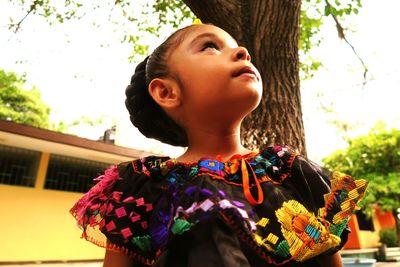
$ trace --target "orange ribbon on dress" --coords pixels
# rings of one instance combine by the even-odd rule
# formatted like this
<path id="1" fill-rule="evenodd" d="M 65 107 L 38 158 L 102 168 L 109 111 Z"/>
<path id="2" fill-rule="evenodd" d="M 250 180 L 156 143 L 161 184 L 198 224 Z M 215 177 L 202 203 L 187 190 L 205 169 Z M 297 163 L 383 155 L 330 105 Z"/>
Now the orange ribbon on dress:
<path id="1" fill-rule="evenodd" d="M 264 199 L 264 197 L 262 189 L 259 182 L 253 169 L 247 161 L 243 158 L 241 160 L 242 181 L 243 183 L 243 188 L 244 194 L 251 205 L 258 205 L 262 203 Z M 255 199 L 252 194 L 250 190 L 250 184 L 249 173 L 247 167 L 248 163 L 252 172 L 255 183 L 257 187 L 258 200 Z"/>

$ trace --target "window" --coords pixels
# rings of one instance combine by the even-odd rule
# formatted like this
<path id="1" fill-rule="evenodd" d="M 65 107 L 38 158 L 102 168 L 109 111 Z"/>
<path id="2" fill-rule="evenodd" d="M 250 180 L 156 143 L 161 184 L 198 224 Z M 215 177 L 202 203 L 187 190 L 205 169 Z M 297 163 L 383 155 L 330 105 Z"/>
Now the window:
<path id="1" fill-rule="evenodd" d="M 87 160 L 57 155 L 50 155 L 50 158 L 45 183 L 45 189 L 49 189 L 76 192 L 86 192 L 94 184 L 93 179 L 103 173 L 105 169 L 109 167 L 112 164 Z"/>
<path id="2" fill-rule="evenodd" d="M 360 231 L 361 230 L 365 230 L 374 231 L 374 227 L 373 223 L 372 218 L 367 217 L 361 210 L 360 210 L 355 213 L 358 221 Z"/>
<path id="3" fill-rule="evenodd" d="M 30 187 L 34 187 L 36 179 L 38 167 L 40 160 L 40 152 L 23 149 L 15 147 L 0 145 L 0 184 L 16 185 L 21 186 Z"/>

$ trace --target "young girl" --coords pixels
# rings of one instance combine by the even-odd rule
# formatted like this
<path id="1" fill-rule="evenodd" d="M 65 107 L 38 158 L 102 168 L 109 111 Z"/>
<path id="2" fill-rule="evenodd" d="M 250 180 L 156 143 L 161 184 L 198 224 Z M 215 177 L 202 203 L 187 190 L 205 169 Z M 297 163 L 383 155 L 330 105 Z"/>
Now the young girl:
<path id="1" fill-rule="evenodd" d="M 363 195 L 367 183 L 336 172 L 327 172 L 286 146 L 267 147 L 256 151 L 250 151 L 240 144 L 240 125 L 245 116 L 255 109 L 261 98 L 262 84 L 259 72 L 252 64 L 247 49 L 239 46 L 231 36 L 220 28 L 210 25 L 192 25 L 174 33 L 137 67 L 126 92 L 126 103 L 132 122 L 144 135 L 170 144 L 189 147 L 185 153 L 176 159 L 152 156 L 114 166 L 97 179 L 98 183 L 77 202 L 71 211 L 83 229 L 83 237 L 96 244 L 106 248 L 104 266 L 237 266 L 343 266 L 338 252 L 345 243 L 348 232 L 347 223 L 352 212 Z"/>

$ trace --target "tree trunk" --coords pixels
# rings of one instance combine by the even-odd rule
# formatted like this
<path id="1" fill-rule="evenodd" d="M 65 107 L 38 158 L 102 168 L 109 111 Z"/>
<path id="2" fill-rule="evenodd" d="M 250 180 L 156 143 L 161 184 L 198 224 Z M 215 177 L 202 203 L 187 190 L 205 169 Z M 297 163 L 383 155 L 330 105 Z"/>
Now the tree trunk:
<path id="1" fill-rule="evenodd" d="M 301 0 L 183 0 L 200 20 L 204 23 L 211 23 L 223 29 L 232 35 L 238 42 L 249 50 L 253 62 L 260 72 L 263 80 L 263 96 L 259 107 L 250 115 L 246 118 L 242 126 L 242 137 L 244 144 L 250 148 L 275 144 L 288 144 L 304 155 L 306 153 L 304 132 L 301 109 L 298 55 L 299 21 L 300 16 Z"/>

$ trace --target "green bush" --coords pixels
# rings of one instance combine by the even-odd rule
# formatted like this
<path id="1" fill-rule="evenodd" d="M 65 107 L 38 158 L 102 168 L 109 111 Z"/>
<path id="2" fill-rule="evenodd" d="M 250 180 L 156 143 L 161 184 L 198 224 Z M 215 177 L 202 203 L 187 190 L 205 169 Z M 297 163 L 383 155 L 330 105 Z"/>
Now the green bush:
<path id="1" fill-rule="evenodd" d="M 364 214 L 369 216 L 372 214 L 374 205 L 378 204 L 383 211 L 390 211 L 400 206 L 400 183 L 398 182 L 400 177 L 400 129 L 395 129 L 387 130 L 383 124 L 378 125 L 366 135 L 354 138 L 348 141 L 348 148 L 336 151 L 324 159 L 323 158 L 324 166 L 329 169 L 339 171 L 351 175 L 356 178 L 362 178 L 369 181 L 368 189 L 363 200 L 359 205 L 362 209 Z"/>
<path id="2" fill-rule="evenodd" d="M 348 147 L 345 149 L 336 151 L 324 159 L 323 160 L 326 167 L 332 169 L 337 169 L 350 175 L 357 177 L 361 177 L 370 174 L 376 174 L 385 175 L 389 173 L 400 173 L 400 129 L 396 129 L 386 130 L 383 124 L 378 124 L 375 128 L 370 131 L 367 135 L 358 137 L 348 140 Z"/>
<path id="3" fill-rule="evenodd" d="M 397 230 L 390 228 L 386 229 L 382 229 L 379 233 L 380 238 L 380 242 L 387 245 L 389 247 L 397 247 L 398 245 L 398 241 L 396 231 Z"/>

